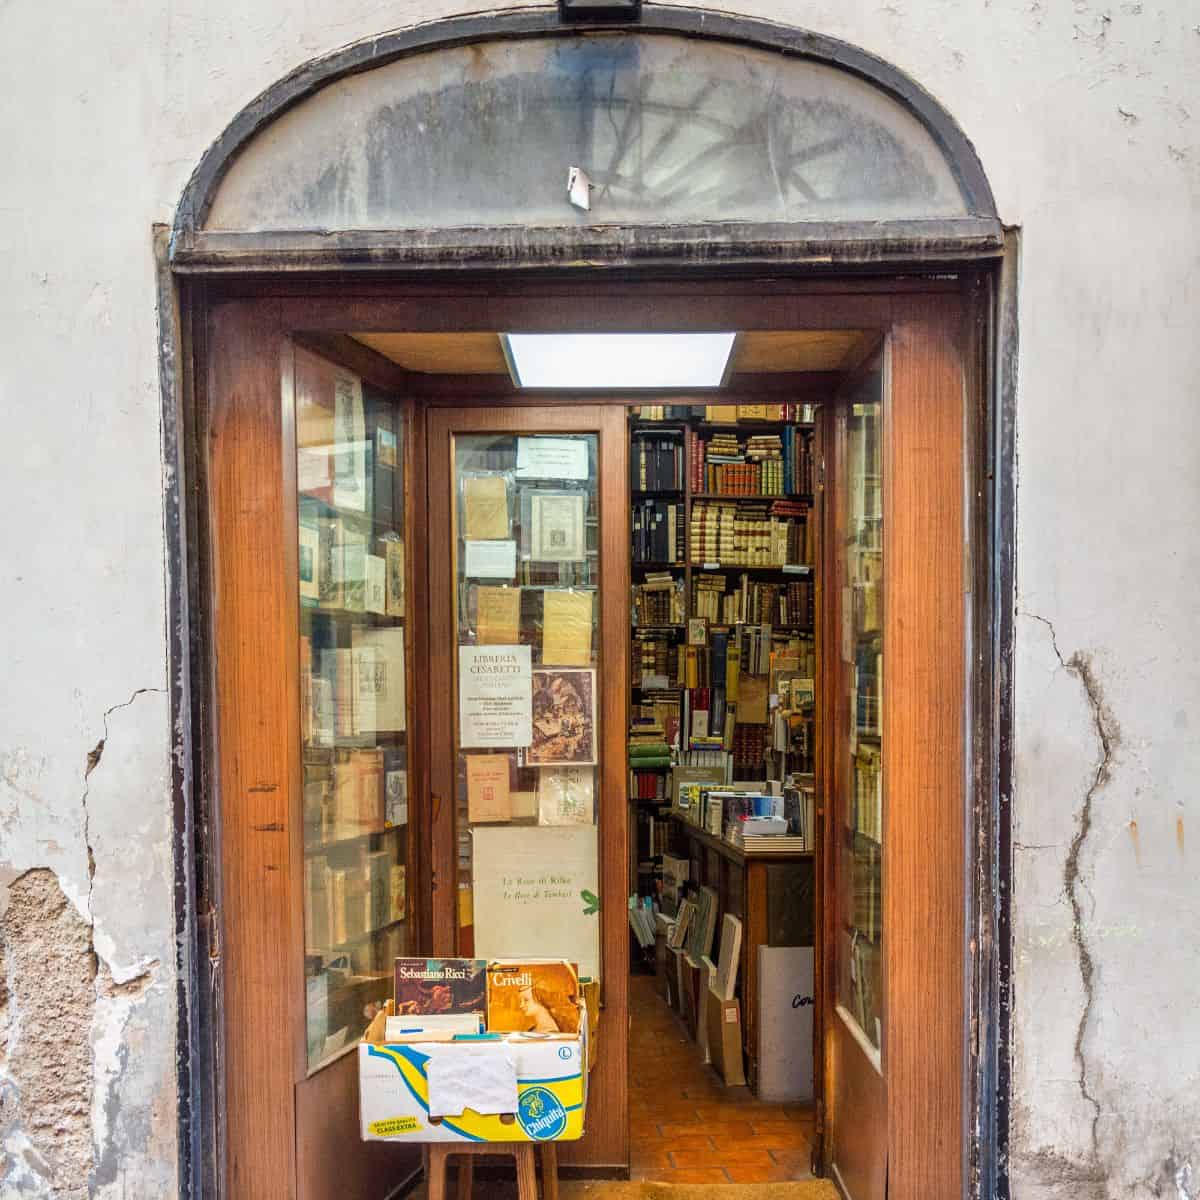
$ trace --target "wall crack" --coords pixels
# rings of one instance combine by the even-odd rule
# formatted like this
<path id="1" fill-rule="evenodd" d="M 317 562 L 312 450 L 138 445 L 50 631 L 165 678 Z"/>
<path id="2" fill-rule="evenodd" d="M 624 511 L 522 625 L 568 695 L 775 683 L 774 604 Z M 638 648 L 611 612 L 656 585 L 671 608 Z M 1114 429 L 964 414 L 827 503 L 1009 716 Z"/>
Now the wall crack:
<path id="1" fill-rule="evenodd" d="M 133 704 L 139 696 L 149 693 L 165 694 L 163 688 L 142 687 L 133 691 L 128 700 L 109 707 L 102 714 L 103 735 L 92 749 L 87 752 L 85 766 L 83 792 L 81 798 L 83 840 L 87 856 L 88 881 L 87 898 L 87 917 L 89 922 L 94 924 L 93 897 L 96 865 L 90 830 L 90 812 L 88 804 L 90 786 L 88 780 L 95 769 L 100 765 L 109 736 L 109 719 L 112 714 Z"/>
<path id="2" fill-rule="evenodd" d="M 1090 1022 L 1095 996 L 1094 964 L 1084 926 L 1080 892 L 1084 884 L 1080 875 L 1080 858 L 1092 826 L 1093 803 L 1097 794 L 1109 781 L 1114 752 L 1119 740 L 1119 731 L 1107 707 L 1090 657 L 1077 650 L 1065 659 L 1058 645 L 1055 627 L 1049 619 L 1028 611 L 1025 615 L 1043 624 L 1049 631 L 1052 649 L 1062 668 L 1077 679 L 1083 688 L 1099 748 L 1099 761 L 1080 808 L 1076 830 L 1070 844 L 1063 868 L 1063 890 L 1072 911 L 1072 940 L 1076 949 L 1085 1001 L 1076 1028 L 1073 1048 L 1080 1093 L 1093 1110 L 1091 1126 L 1092 1158 L 1098 1158 L 1100 1148 L 1098 1127 L 1103 1108 L 1090 1087 L 1088 1064 L 1084 1049 L 1084 1040 Z"/>

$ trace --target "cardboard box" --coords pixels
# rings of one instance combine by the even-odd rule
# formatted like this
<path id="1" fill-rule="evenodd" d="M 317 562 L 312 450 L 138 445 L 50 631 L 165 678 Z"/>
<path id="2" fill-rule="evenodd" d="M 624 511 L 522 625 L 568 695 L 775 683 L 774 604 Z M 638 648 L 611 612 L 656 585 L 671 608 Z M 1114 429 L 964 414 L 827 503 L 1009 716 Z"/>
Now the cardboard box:
<path id="1" fill-rule="evenodd" d="M 705 1020 L 707 1031 L 709 1053 L 712 1064 L 727 1086 L 740 1086 L 746 1083 L 743 1060 L 742 1033 L 739 1004 L 736 999 L 726 1000 L 710 986 L 705 994 Z"/>
<path id="2" fill-rule="evenodd" d="M 583 1134 L 587 1095 L 588 1025 L 586 1005 L 582 1005 L 580 1031 L 575 1037 L 530 1041 L 527 1035 L 507 1035 L 502 1042 L 408 1042 L 393 1045 L 382 1041 L 382 1023 L 375 1021 L 358 1047 L 361 1138 L 365 1141 L 416 1142 L 525 1142 L 578 1140 Z M 448 1062 L 448 1056 L 486 1053 L 486 1048 L 508 1048 L 515 1071 L 517 1106 L 516 1113 L 480 1113 L 468 1106 L 457 1116 L 430 1117 L 429 1070 Z"/>

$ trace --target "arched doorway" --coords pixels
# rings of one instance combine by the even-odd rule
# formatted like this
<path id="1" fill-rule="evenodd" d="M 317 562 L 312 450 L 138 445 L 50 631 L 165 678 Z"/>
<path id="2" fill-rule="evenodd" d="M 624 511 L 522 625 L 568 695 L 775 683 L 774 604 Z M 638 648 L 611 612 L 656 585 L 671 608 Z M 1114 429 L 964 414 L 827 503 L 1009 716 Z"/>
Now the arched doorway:
<path id="1" fill-rule="evenodd" d="M 878 953 L 878 1019 L 858 1021 L 838 996 L 839 977 L 861 990 L 860 923 L 833 906 L 825 922 L 830 960 L 825 1051 L 829 1163 L 855 1198 L 877 1194 L 886 1175 L 895 1195 L 964 1182 L 964 1031 L 969 991 L 963 916 L 968 890 L 965 712 L 977 678 L 969 671 L 961 560 L 920 597 L 903 589 L 965 523 L 962 480 L 977 467 L 964 423 L 964 382 L 978 387 L 981 343 L 962 331 L 1003 241 L 988 186 L 968 141 L 928 95 L 884 63 L 830 40 L 757 22 L 649 5 L 637 31 L 561 29 L 543 12 L 454 21 L 385 37 L 304 67 L 246 108 L 199 166 L 178 213 L 171 258 L 206 332 L 204 383 L 215 446 L 210 486 L 217 664 L 215 723 L 224 865 L 221 897 L 229 1194 L 259 1195 L 286 1176 L 288 1193 L 319 1196 L 348 1166 L 313 1175 L 314 1154 L 330 1165 L 333 1142 L 316 1132 L 328 1104 L 352 1104 L 352 1075 L 314 1064 L 303 1034 L 303 797 L 293 719 L 300 683 L 286 668 L 266 724 L 234 714 L 240 687 L 278 675 L 296 638 L 288 620 L 270 627 L 283 659 L 246 653 L 238 638 L 295 594 L 286 487 L 295 462 L 295 409 L 271 400 L 295 384 L 297 338 L 406 331 L 624 327 L 641 288 L 653 285 L 655 301 L 640 310 L 673 328 L 874 329 L 882 335 L 894 419 L 883 452 L 901 464 L 934 453 L 942 469 L 917 486 L 907 469 L 897 472 L 895 502 L 936 519 L 894 523 L 889 686 L 917 689 L 895 694 L 889 760 L 907 765 L 887 778 L 886 811 L 907 813 L 879 839 L 894 879 L 875 900 L 892 942 L 887 961 Z M 408 765 L 412 815 L 408 845 L 414 952 L 452 954 L 456 896 L 435 878 L 456 851 L 448 766 L 437 763 L 431 717 L 412 714 Z M 941 268 L 955 280 L 901 286 L 809 284 L 803 271 Z M 600 1106 L 614 1118 L 603 1153 L 581 1163 L 620 1169 L 628 1142 L 621 1071 L 601 1083 Z M 445 686 L 432 616 L 412 613 L 412 659 Z M 421 447 L 424 404 L 446 404 L 400 375 L 390 377 Z M 239 565 L 233 519 L 262 480 L 253 553 Z M 409 522 L 436 508 L 434 466 L 414 460 Z M 290 1017 L 278 1031 L 249 1030 L 245 1020 L 273 994 Z M 593 181 L 586 213 L 565 202 L 569 168 L 582 167 Z M 945 747 L 933 787 L 917 761 L 932 737 Z M 610 1044 L 623 1052 L 621 988 L 612 989 Z M 900 628 L 945 635 L 906 658 Z M 920 863 L 933 837 L 946 856 L 932 872 Z M 429 545 L 419 563 L 410 545 L 410 578 L 435 559 Z M 248 1123 L 253 1107 L 270 1111 L 270 1130 Z M 252 563 L 270 596 L 248 590 Z M 833 875 L 855 866 L 829 853 Z M 773 276 L 774 311 L 761 292 Z"/>

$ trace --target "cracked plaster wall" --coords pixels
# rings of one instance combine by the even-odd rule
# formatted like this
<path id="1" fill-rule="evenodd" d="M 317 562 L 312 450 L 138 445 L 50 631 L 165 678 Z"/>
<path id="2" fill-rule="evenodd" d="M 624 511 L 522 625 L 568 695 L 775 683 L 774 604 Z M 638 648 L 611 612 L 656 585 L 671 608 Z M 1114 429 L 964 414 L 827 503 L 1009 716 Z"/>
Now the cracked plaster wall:
<path id="1" fill-rule="evenodd" d="M 759 0 L 726 7 L 844 37 L 906 70 L 940 99 L 976 143 L 1005 221 L 1022 227 L 1018 581 L 1014 917 L 1015 980 L 1013 1190 L 1018 1197 L 1191 1197 L 1200 1192 L 1200 1025 L 1194 1017 L 1200 968 L 1195 780 L 1200 773 L 1195 601 L 1200 585 L 1196 300 L 1200 19 L 1194 4 L 1039 0 Z M 172 1192 L 174 1079 L 167 705 L 164 688 L 163 552 L 152 223 L 167 222 L 191 168 L 242 104 L 304 60 L 380 30 L 466 10 L 452 2 L 347 0 L 335 6 L 200 0 L 94 9 L 11 0 L 0 6 L 0 72 L 15 103 L 0 106 L 0 323 L 8 353 L 0 357 L 8 568 L 0 578 L 7 674 L 0 700 L 0 905 L 41 881 L 45 908 L 31 955 L 6 956 L 6 1037 L 28 1004 L 19 975 L 61 962 L 88 1014 L 73 1041 L 87 1063 L 88 1173 L 94 1195 L 163 1196 Z M 7 1059 L 0 1063 L 0 1192 L 58 1195 L 30 1096 Z M 86 930 L 98 965 L 90 981 L 50 927 L 56 887 Z M 104 737 L 104 752 L 85 783 L 88 755 Z"/>

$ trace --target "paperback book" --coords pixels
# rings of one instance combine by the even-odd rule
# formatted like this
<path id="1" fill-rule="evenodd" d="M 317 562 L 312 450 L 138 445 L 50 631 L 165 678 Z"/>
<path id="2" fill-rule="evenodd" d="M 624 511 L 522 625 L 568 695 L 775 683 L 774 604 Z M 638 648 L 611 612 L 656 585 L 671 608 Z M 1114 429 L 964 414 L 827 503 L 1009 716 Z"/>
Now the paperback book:
<path id="1" fill-rule="evenodd" d="M 578 969 L 574 964 L 558 959 L 525 960 L 493 960 L 487 970 L 487 1027 L 489 1032 L 577 1033 L 579 1026 L 579 988 Z"/>
<path id="2" fill-rule="evenodd" d="M 396 958 L 394 964 L 394 992 L 396 1015 L 463 1014 L 477 1013 L 482 1016 L 486 1009 L 486 961 L 478 959 L 450 958 Z"/>

